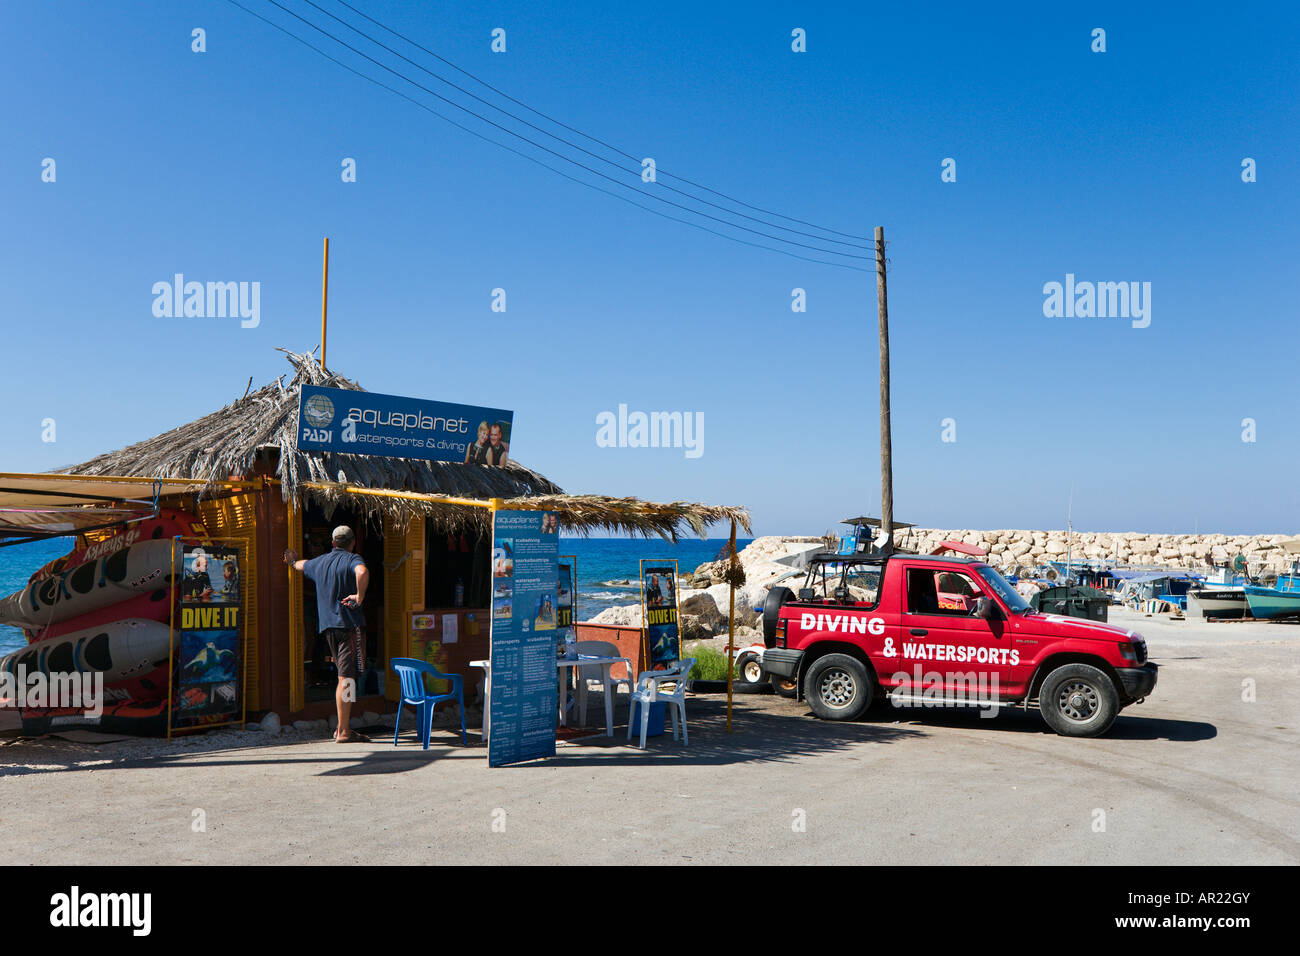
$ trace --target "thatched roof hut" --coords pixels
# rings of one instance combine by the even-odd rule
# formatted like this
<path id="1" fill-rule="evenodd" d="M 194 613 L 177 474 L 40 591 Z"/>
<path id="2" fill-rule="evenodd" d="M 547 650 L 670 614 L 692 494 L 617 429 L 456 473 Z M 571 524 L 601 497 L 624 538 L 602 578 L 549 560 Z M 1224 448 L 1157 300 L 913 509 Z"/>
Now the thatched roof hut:
<path id="1" fill-rule="evenodd" d="M 299 392 L 304 384 L 363 391 L 361 385 L 321 366 L 313 354 L 284 351 L 294 371 L 288 383 L 283 377 L 204 417 L 154 437 L 64 469 L 60 473 L 89 476 L 117 476 L 201 480 L 212 490 L 228 479 L 249 477 L 258 471 L 273 472 L 285 502 L 314 499 L 327 506 L 344 505 L 396 517 L 424 514 L 447 528 L 485 521 L 488 512 L 465 502 L 504 499 L 509 505 L 558 511 L 564 529 L 580 533 L 603 530 L 675 539 L 684 526 L 702 537 L 710 523 L 733 520 L 749 531 L 749 514 L 742 508 L 702 505 L 686 502 L 659 504 L 632 499 L 591 495 L 569 496 L 551 480 L 511 459 L 502 467 L 298 450 L 296 439 Z"/>
<path id="2" fill-rule="evenodd" d="M 474 498 L 509 498 L 539 494 L 563 494 L 562 489 L 541 475 L 511 460 L 503 468 L 420 460 L 300 451 L 295 442 L 300 389 L 303 384 L 364 391 L 358 383 L 322 368 L 313 355 L 286 352 L 295 372 L 287 384 L 283 377 L 198 420 L 61 471 L 83 475 L 111 475 L 201 479 L 212 483 L 252 473 L 259 456 L 270 452 L 278 457 L 276 472 L 285 501 L 296 499 L 307 484 L 337 484 Z"/>
<path id="3" fill-rule="evenodd" d="M 414 656 L 428 660 L 431 646 L 444 673 L 460 673 L 468 687 L 479 672 L 470 662 L 489 657 L 494 596 L 490 555 L 494 509 L 554 511 L 566 533 L 606 531 L 676 539 L 682 531 L 703 535 L 710 524 L 733 521 L 748 532 L 750 519 L 744 508 L 568 494 L 547 478 L 513 461 L 499 467 L 299 450 L 296 439 L 300 390 L 308 384 L 360 391 L 360 385 L 322 368 L 313 355 L 287 353 L 293 372 L 196 421 L 53 474 L 0 473 L 0 538 L 79 533 L 103 537 L 164 507 L 192 514 L 201 530 L 193 535 L 239 548 L 245 642 L 245 700 L 249 709 L 274 711 L 286 719 L 323 717 L 333 709 L 334 685 L 319 680 L 321 658 L 313 603 L 304 597 L 304 578 L 285 569 L 285 554 L 327 548 L 336 510 L 359 531 L 358 544 L 376 581 L 367 594 L 367 659 L 381 661 Z M 579 623 L 584 639 L 613 641 L 630 660 L 640 660 L 641 632 Z M 391 680 L 360 698 L 357 707 L 377 709 L 397 701 L 398 683 Z M 433 633 L 457 635 L 445 643 Z M 415 628 L 417 618 L 435 626 Z"/>

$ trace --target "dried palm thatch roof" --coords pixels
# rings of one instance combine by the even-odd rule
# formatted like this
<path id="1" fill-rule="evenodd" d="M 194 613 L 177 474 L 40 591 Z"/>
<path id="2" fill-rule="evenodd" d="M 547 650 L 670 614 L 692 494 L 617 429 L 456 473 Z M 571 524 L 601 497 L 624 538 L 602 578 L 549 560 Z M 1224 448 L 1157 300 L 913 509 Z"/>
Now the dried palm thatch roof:
<path id="1" fill-rule="evenodd" d="M 686 502 L 656 503 L 638 499 L 590 495 L 544 494 L 503 499 L 500 506 L 505 509 L 550 510 L 558 513 L 560 525 L 567 531 L 586 535 L 594 531 L 623 532 L 642 537 L 658 536 L 675 542 L 684 526 L 703 538 L 708 527 L 715 523 L 733 521 L 747 532 L 751 531 L 750 516 L 744 508 L 706 505 Z M 423 514 L 437 519 L 441 525 L 451 528 L 486 524 L 490 515 L 489 509 L 465 503 L 464 499 L 360 489 L 335 483 L 309 486 L 308 490 L 324 502 L 359 506 L 366 511 L 387 513 L 396 517 Z"/>
<path id="2" fill-rule="evenodd" d="M 295 443 L 300 387 L 307 384 L 362 391 L 359 384 L 321 367 L 313 354 L 284 351 L 295 371 L 288 384 L 281 378 L 200 419 L 144 441 L 62 470 L 65 474 L 202 480 L 211 491 L 228 478 L 251 474 L 260 452 L 278 451 L 277 477 L 286 502 L 309 496 L 327 506 L 346 505 L 370 514 L 385 513 L 399 518 L 423 513 L 449 528 L 486 522 L 489 511 L 464 502 L 504 498 L 507 507 L 555 510 L 564 529 L 585 534 L 599 529 L 675 540 L 683 525 L 702 537 L 708 524 L 731 520 L 750 531 L 749 514 L 742 508 L 709 506 L 682 502 L 659 504 L 633 499 L 569 494 L 542 475 L 511 460 L 501 467 L 408 459 L 300 451 Z"/>
<path id="3" fill-rule="evenodd" d="M 359 384 L 322 368 L 313 355 L 286 352 L 295 372 L 287 386 L 283 377 L 198 420 L 67 469 L 67 473 L 86 475 L 148 476 L 158 478 L 196 478 L 214 484 L 252 470 L 259 451 L 270 448 L 279 452 L 278 476 L 285 501 L 297 499 L 304 483 L 345 482 L 352 485 L 474 498 L 507 497 L 563 493 L 561 489 L 545 477 L 511 460 L 501 467 L 316 452 L 298 451 L 295 440 L 300 386 L 307 384 L 362 391 Z"/>

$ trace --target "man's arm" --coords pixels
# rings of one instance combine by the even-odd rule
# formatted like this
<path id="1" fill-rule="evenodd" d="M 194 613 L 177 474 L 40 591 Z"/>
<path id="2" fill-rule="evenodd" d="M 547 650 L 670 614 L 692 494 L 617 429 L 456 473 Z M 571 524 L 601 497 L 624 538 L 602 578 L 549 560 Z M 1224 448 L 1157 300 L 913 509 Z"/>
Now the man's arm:
<path id="1" fill-rule="evenodd" d="M 357 585 L 357 592 L 343 599 L 343 603 L 350 607 L 359 607 L 363 601 L 368 585 L 368 570 L 364 563 L 358 563 L 352 566 Z"/>
<path id="2" fill-rule="evenodd" d="M 284 553 L 284 562 L 294 570 L 302 572 L 307 564 L 307 560 L 299 560 L 295 551 L 291 549 L 286 549 Z"/>

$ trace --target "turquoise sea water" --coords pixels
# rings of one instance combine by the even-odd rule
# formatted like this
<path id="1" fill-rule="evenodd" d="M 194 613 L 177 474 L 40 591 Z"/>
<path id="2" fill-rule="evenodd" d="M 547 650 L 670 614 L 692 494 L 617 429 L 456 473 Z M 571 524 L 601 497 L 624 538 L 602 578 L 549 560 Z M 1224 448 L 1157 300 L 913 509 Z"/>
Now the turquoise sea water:
<path id="1" fill-rule="evenodd" d="M 73 538 L 59 538 L 0 548 L 0 599 L 26 587 L 29 578 L 33 572 L 52 560 L 68 553 L 73 548 Z M 0 624 L 0 657 L 27 644 L 20 630 Z"/>
<path id="2" fill-rule="evenodd" d="M 560 554 L 576 557 L 578 584 L 578 620 L 588 619 L 609 606 L 639 603 L 639 592 L 636 581 L 640 559 L 677 559 L 681 572 L 692 572 L 699 564 L 716 559 L 726 539 L 684 539 L 675 545 L 657 539 L 600 539 L 560 538 Z M 25 587 L 31 574 L 49 561 L 71 551 L 72 539 L 53 539 L 36 543 L 0 548 L 0 598 Z M 20 630 L 0 625 L 0 657 L 27 643 Z M 750 539 L 738 539 L 738 550 L 748 543 Z"/>

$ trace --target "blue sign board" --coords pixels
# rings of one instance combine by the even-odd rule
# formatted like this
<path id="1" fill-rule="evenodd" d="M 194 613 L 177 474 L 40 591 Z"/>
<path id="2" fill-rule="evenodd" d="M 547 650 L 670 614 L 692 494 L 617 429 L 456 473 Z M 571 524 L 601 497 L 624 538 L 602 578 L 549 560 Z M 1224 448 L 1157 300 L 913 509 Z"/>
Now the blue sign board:
<path id="1" fill-rule="evenodd" d="M 488 760 L 490 768 L 555 755 L 558 696 L 557 652 L 558 596 L 558 515 L 548 511 L 496 510 L 493 516 L 492 583 L 490 639 L 491 678 Z"/>
<path id="2" fill-rule="evenodd" d="M 510 411 L 305 384 L 301 387 L 296 446 L 302 450 L 494 465 L 506 464 L 514 413 Z"/>

